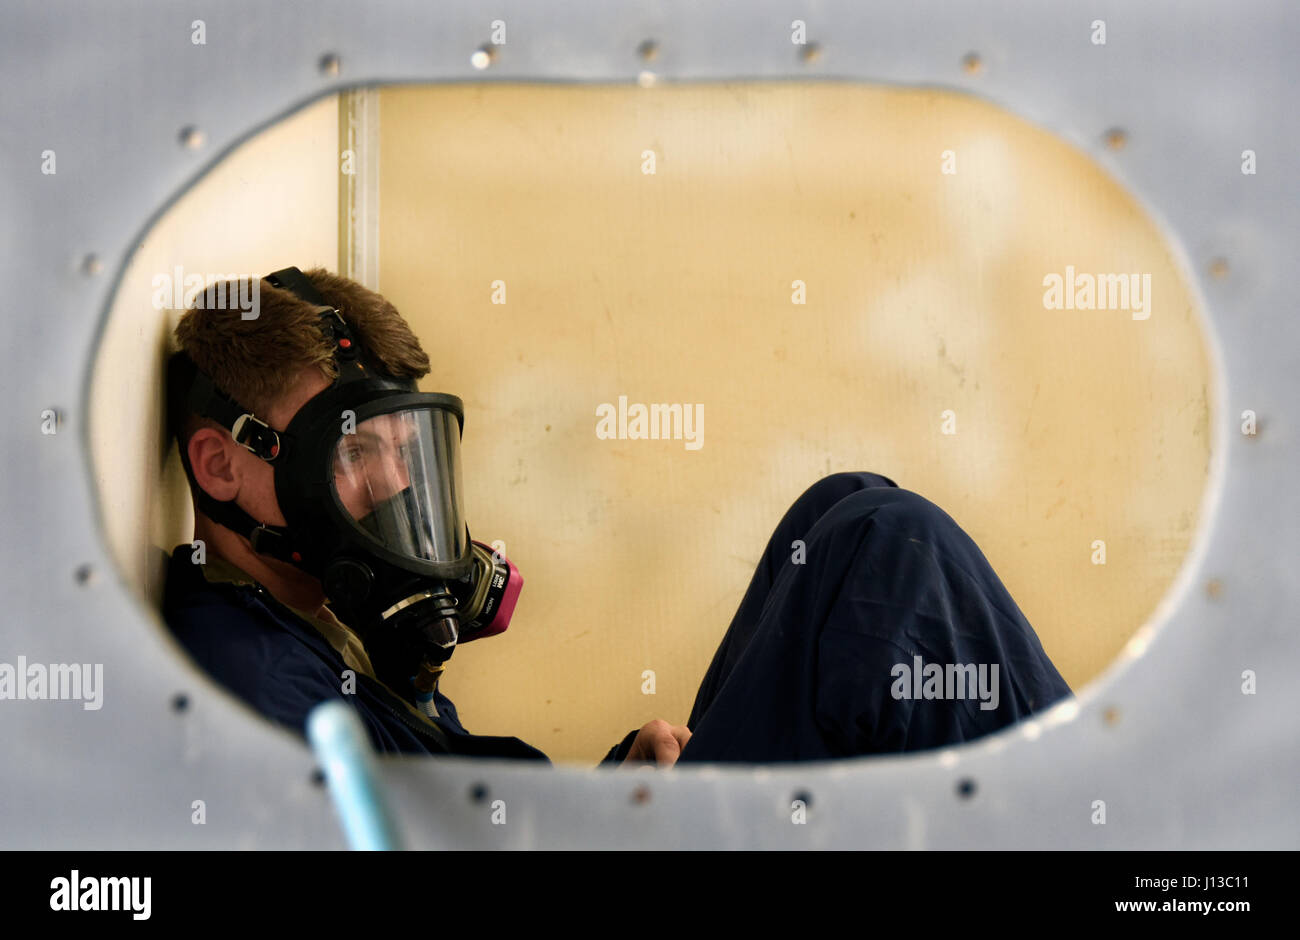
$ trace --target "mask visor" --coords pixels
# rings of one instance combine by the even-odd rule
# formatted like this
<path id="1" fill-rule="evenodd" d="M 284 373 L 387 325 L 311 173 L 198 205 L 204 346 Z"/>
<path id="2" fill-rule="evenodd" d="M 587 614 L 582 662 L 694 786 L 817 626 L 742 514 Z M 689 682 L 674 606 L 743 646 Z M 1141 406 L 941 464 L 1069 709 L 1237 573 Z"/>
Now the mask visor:
<path id="1" fill-rule="evenodd" d="M 386 550 L 411 561 L 451 564 L 464 558 L 468 549 L 468 535 L 463 513 L 459 421 L 454 413 L 431 405 L 379 414 L 356 423 L 355 432 L 342 434 L 334 451 L 332 485 L 337 499 L 346 516 L 370 539 Z"/>

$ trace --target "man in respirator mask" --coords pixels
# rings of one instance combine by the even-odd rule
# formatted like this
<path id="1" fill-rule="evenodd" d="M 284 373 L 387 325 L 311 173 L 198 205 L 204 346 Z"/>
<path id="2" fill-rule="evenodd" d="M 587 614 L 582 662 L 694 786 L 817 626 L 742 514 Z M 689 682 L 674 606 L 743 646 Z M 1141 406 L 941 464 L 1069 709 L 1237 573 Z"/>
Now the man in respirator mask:
<path id="1" fill-rule="evenodd" d="M 505 631 L 523 583 L 519 571 L 505 556 L 471 537 L 464 515 L 460 444 L 464 405 L 455 395 L 419 392 L 415 380 L 429 371 L 429 361 L 408 326 L 383 298 L 339 276 L 287 268 L 262 279 L 259 316 L 250 321 L 204 304 L 184 316 L 176 329 L 181 348 L 168 363 L 169 414 L 195 502 L 196 543 L 174 550 L 163 611 L 174 632 L 207 670 L 268 717 L 303 731 L 307 713 L 323 699 L 342 696 L 357 708 L 379 750 L 546 758 L 516 738 L 471 735 L 461 726 L 453 704 L 438 689 L 439 678 L 456 645 Z M 658 720 L 629 735 L 608 760 L 632 756 L 671 764 L 690 732 Z M 291 367 L 267 370 L 276 358 Z"/>

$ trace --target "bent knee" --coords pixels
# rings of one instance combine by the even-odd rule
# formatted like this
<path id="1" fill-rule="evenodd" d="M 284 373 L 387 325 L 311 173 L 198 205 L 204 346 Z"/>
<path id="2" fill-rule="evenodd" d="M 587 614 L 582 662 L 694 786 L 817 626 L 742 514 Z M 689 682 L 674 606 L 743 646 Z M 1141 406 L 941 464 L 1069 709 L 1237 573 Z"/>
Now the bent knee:
<path id="1" fill-rule="evenodd" d="M 893 480 L 880 474 L 863 471 L 841 471 L 826 475 L 814 483 L 801 495 L 800 500 L 810 500 L 827 507 L 857 491 L 872 489 L 897 489 L 898 485 Z"/>
<path id="2" fill-rule="evenodd" d="M 834 505 L 831 512 L 847 523 L 856 523 L 867 517 L 883 522 L 891 528 L 909 535 L 917 535 L 957 527 L 956 523 L 945 511 L 925 497 L 915 492 L 895 485 L 867 488 L 851 492 Z"/>

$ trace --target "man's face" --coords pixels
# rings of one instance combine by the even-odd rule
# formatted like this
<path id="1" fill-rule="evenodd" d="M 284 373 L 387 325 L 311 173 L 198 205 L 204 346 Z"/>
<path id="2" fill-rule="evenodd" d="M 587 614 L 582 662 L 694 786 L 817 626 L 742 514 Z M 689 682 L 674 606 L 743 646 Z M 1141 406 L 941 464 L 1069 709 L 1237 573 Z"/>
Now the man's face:
<path id="1" fill-rule="evenodd" d="M 382 503 L 410 486 L 412 460 L 418 460 L 420 455 L 410 453 L 418 436 L 413 413 L 399 412 L 345 424 L 342 412 L 338 417 L 339 438 L 332 459 L 335 489 L 345 510 L 357 521 L 362 521 Z M 190 457 L 198 482 L 217 500 L 235 499 L 242 508 L 261 523 L 277 526 L 288 525 L 276 498 L 274 467 L 233 442 L 229 435 L 208 427 L 197 431 L 190 443 Z M 262 416 L 274 430 L 285 430 L 304 405 L 331 385 L 315 367 L 307 367 L 286 394 Z M 413 533 L 405 531 L 374 533 L 384 540 L 395 537 L 409 540 Z"/>
<path id="2" fill-rule="evenodd" d="M 416 431 L 413 418 L 409 414 L 400 412 L 347 423 L 340 412 L 338 425 L 341 434 L 333 456 L 334 483 L 341 503 L 354 519 L 359 520 L 373 512 L 378 505 L 410 486 L 408 456 Z M 306 402 L 330 386 L 316 369 L 307 369 L 278 407 L 269 412 L 268 420 L 275 429 L 284 429 Z M 271 493 L 274 498 L 273 472 L 270 466 L 262 463 L 271 474 Z"/>
<path id="3" fill-rule="evenodd" d="M 334 475 L 335 487 L 341 502 L 354 519 L 359 520 L 373 512 L 377 505 L 406 489 L 410 484 L 409 461 L 416 458 L 409 451 L 415 435 L 413 419 L 406 412 L 372 417 L 357 424 L 355 432 L 344 434 L 336 448 L 334 458 Z"/>
<path id="4" fill-rule="evenodd" d="M 341 503 L 354 520 L 360 520 L 371 514 L 377 506 L 410 486 L 409 460 L 413 458 L 409 451 L 416 434 L 414 419 L 409 413 L 399 412 L 346 423 L 341 412 L 338 424 L 341 434 L 332 459 L 335 488 Z M 269 421 L 277 429 L 284 428 L 307 402 L 330 385 L 314 368 L 303 374 L 291 393 L 285 396 L 282 407 L 271 410 Z M 270 487 L 274 496 L 273 474 Z"/>

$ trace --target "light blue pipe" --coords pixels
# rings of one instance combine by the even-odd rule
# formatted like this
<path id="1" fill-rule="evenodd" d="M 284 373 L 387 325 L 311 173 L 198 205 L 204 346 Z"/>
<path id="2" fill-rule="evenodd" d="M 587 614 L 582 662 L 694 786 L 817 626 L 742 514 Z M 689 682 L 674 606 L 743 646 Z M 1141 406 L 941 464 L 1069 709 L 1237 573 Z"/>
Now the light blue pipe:
<path id="1" fill-rule="evenodd" d="M 364 727 L 359 717 L 352 708 L 343 702 L 335 700 L 322 703 L 310 712 L 307 722 L 307 737 L 326 777 L 333 802 L 352 850 L 391 850 L 400 848 L 396 829 L 378 783 L 375 763 Z"/>

